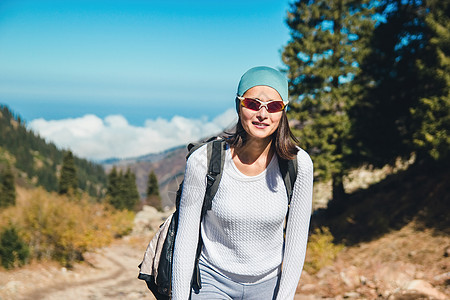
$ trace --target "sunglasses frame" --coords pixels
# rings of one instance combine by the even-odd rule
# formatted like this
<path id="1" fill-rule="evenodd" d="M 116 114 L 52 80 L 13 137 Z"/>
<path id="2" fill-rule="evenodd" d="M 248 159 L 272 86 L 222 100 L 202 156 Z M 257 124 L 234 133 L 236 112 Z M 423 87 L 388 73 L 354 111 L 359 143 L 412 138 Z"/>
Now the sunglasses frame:
<path id="1" fill-rule="evenodd" d="M 273 113 L 280 112 L 284 110 L 286 106 L 282 100 L 271 100 L 264 102 L 257 98 L 254 98 L 237 96 L 237 99 L 240 100 L 240 104 L 244 107 L 249 109 L 253 111 L 258 111 L 263 107 L 267 108 L 266 109 L 269 113 Z M 243 101 L 244 102 L 247 99 L 248 99 L 256 101 L 260 104 L 259 108 L 256 110 L 251 109 L 244 105 Z M 268 105 L 273 102 L 281 102 L 282 104 L 282 108 L 279 110 L 274 112 L 270 112 L 268 106 Z"/>

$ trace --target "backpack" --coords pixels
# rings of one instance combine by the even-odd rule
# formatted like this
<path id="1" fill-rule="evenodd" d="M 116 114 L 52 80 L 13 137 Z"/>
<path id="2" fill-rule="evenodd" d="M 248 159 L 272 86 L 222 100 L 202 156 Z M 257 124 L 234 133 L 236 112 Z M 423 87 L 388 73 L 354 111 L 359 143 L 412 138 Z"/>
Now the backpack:
<path id="1" fill-rule="evenodd" d="M 149 243 L 142 262 L 139 266 L 140 270 L 138 278 L 145 281 L 150 290 L 158 300 L 166 300 L 170 299 L 172 290 L 172 275 L 173 253 L 178 223 L 179 207 L 183 182 L 181 182 L 177 191 L 176 198 L 176 209 L 174 213 L 166 219 Z M 208 169 L 206 177 L 207 182 L 200 220 L 201 221 L 207 211 L 211 209 L 212 202 L 219 185 L 224 163 L 226 145 L 226 141 L 222 139 L 215 140 L 206 142 L 207 146 L 207 163 Z M 297 174 L 297 163 L 296 159 L 290 160 L 279 159 L 278 158 L 280 171 L 284 181 L 289 201 L 289 205 L 292 195 L 292 191 Z M 198 268 L 200 256 L 203 244 L 201 238 L 199 238 L 196 254 L 194 270 L 191 285 L 196 289 L 201 289 L 201 282 L 200 273 Z M 188 152 L 186 159 L 196 150 L 206 143 L 188 144 Z"/>

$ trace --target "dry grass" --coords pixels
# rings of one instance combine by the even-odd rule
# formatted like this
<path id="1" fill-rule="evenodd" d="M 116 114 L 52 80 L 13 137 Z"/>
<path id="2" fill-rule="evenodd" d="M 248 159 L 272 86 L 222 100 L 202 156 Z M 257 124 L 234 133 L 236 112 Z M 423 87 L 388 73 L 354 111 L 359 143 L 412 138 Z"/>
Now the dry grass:
<path id="1" fill-rule="evenodd" d="M 71 266 L 73 262 L 82 259 L 82 253 L 110 244 L 116 237 L 125 235 L 131 231 L 133 223 L 134 214 L 126 211 L 116 211 L 110 206 L 98 203 L 91 203 L 87 197 L 69 196 L 62 196 L 55 193 L 49 193 L 40 188 L 29 190 L 18 188 L 16 205 L 5 209 L 0 212 L 0 228 L 13 224 L 18 230 L 21 237 L 29 246 L 32 259 L 54 259 L 67 266 Z"/>

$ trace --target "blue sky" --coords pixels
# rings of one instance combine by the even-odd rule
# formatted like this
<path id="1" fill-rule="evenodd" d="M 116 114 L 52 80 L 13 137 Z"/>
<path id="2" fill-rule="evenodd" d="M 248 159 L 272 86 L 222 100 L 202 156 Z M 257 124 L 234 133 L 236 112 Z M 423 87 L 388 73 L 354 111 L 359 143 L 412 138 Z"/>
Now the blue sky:
<path id="1" fill-rule="evenodd" d="M 0 4 L 0 103 L 7 105 L 43 136 L 63 147 L 73 147 L 70 141 L 62 143 L 42 128 L 51 126 L 49 122 L 57 127 L 69 126 L 67 122 L 77 120 L 81 123 L 86 122 L 86 116 L 95 116 L 104 128 L 108 128 L 107 116 L 120 116 L 127 126 L 136 129 L 142 129 L 157 123 L 173 124 L 175 117 L 198 124 L 210 124 L 219 119 L 222 127 L 227 121 L 223 113 L 230 117 L 237 84 L 241 75 L 249 68 L 258 65 L 266 65 L 278 68 L 282 67 L 280 52 L 289 39 L 289 32 L 284 20 L 290 1 L 162 1 L 86 1 L 2 0 Z M 160 147 L 140 146 L 149 148 L 147 152 L 161 151 Z M 91 154 L 87 155 L 78 150 L 81 156 L 96 157 Z M 110 154 L 121 156 L 135 155 L 135 153 L 123 154 Z"/>

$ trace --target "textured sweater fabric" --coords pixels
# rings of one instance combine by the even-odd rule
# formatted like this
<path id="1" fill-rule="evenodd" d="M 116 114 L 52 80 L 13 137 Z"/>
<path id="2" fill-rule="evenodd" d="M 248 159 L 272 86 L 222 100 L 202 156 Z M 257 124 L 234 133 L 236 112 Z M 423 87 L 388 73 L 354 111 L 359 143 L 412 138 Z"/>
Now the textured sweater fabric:
<path id="1" fill-rule="evenodd" d="M 201 259 L 218 271 L 234 281 L 244 283 L 256 283 L 275 276 L 281 271 L 280 287 L 276 299 L 293 299 L 303 266 L 306 248 L 312 202 L 313 168 L 311 160 L 306 152 L 300 149 L 297 155 L 298 171 L 290 206 L 285 241 L 283 237 L 284 222 L 288 208 L 288 201 L 284 183 L 280 173 L 276 155 L 272 159 L 266 170 L 255 176 L 246 176 L 239 171 L 232 160 L 230 150 L 227 149 L 224 167 L 219 187 L 213 200 L 211 210 L 207 212 L 201 224 L 201 233 L 204 245 Z M 206 187 L 207 160 L 206 155 L 206 146 L 202 146 L 188 158 L 180 203 L 178 232 L 175 242 L 172 287 L 173 299 L 188 299 L 191 291 L 190 286 L 198 240 L 201 210 Z"/>

